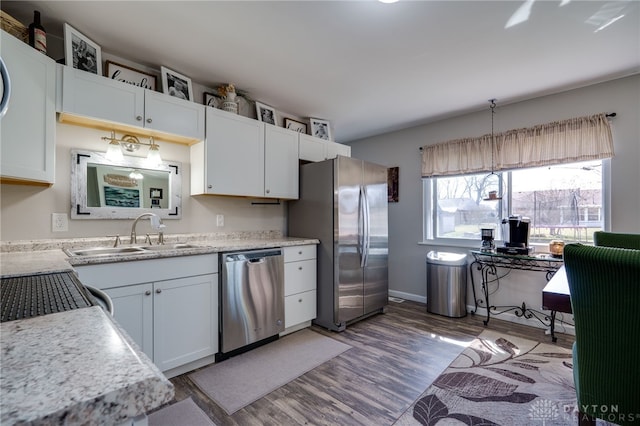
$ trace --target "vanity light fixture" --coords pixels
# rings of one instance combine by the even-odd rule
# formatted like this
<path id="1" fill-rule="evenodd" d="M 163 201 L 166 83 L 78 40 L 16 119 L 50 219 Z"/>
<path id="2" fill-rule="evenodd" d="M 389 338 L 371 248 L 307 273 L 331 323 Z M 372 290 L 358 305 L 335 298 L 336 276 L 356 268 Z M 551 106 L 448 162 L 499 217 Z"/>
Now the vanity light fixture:
<path id="1" fill-rule="evenodd" d="M 140 149 L 140 146 L 149 146 L 149 151 L 146 160 L 149 167 L 157 167 L 163 162 L 159 152 L 159 147 L 151 136 L 148 143 L 142 142 L 135 136 L 127 134 L 123 135 L 121 139 L 116 138 L 115 131 L 111 131 L 111 137 L 102 137 L 102 140 L 109 141 L 106 157 L 109 161 L 113 161 L 115 162 L 123 160 L 123 155 L 122 148 L 128 152 L 134 152 Z"/>

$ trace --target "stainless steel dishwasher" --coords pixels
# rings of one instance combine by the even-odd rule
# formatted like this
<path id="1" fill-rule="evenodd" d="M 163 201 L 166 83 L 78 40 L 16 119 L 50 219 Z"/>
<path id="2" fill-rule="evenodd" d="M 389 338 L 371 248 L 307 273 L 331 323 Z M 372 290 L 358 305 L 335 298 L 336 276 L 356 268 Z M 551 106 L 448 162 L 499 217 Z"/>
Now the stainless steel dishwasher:
<path id="1" fill-rule="evenodd" d="M 271 338 L 277 338 L 279 333 L 284 330 L 284 265 L 282 249 L 259 250 L 228 253 L 221 254 L 220 319 L 220 360 L 229 357 L 224 355 L 234 351 L 239 352 L 243 349 L 250 349 L 252 344 Z"/>

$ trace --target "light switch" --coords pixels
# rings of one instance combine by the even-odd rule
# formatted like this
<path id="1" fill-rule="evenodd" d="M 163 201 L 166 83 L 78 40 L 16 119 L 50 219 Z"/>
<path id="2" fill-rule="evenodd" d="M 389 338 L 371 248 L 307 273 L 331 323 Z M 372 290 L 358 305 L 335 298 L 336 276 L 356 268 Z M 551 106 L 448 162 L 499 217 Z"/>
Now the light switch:
<path id="1" fill-rule="evenodd" d="M 219 227 L 223 227 L 224 225 L 224 215 L 218 214 L 216 217 L 216 226 Z"/>

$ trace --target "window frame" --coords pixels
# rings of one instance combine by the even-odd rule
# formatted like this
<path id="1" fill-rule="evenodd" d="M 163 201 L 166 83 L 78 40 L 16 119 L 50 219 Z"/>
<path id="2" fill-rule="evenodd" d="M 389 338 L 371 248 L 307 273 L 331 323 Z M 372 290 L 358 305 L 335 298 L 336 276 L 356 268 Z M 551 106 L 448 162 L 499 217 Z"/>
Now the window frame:
<path id="1" fill-rule="evenodd" d="M 422 218 L 423 230 L 422 241 L 418 244 L 425 245 L 430 245 L 458 247 L 473 249 L 479 248 L 479 240 L 459 238 L 440 238 L 435 236 L 435 230 L 437 218 L 437 209 L 433 208 L 437 203 L 437 193 L 435 189 L 437 184 L 438 177 L 422 178 Z M 601 187 L 602 193 L 602 214 L 604 215 L 603 228 L 604 231 L 610 231 L 611 227 L 611 159 L 601 159 L 602 165 Z M 501 205 L 501 210 L 502 218 L 509 217 L 511 213 L 512 181 L 511 171 L 496 172 L 496 174 L 502 174 L 501 178 L 503 186 L 507 195 L 505 200 L 498 201 Z M 530 246 L 542 249 L 549 245 L 546 243 L 542 243 L 532 242 Z M 504 240 L 496 239 L 496 244 L 502 244 Z M 449 178 L 452 176 L 442 176 L 439 178 Z"/>

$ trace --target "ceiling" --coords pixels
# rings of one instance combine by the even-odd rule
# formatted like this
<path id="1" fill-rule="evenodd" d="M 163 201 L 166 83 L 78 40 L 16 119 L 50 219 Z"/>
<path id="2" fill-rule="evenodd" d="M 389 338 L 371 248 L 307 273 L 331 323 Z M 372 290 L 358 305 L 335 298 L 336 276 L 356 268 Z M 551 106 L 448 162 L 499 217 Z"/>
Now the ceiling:
<path id="1" fill-rule="evenodd" d="M 387 5 L 373 0 L 353 1 L 25 1 L 2 1 L 2 9 L 26 24 L 31 23 L 34 9 L 40 10 L 48 35 L 62 37 L 65 21 L 101 46 L 102 51 L 158 70 L 163 65 L 211 88 L 230 81 L 254 99 L 292 116 L 329 119 L 335 141 L 345 142 L 488 108 L 488 99 L 497 98 L 499 106 L 640 72 L 640 1 L 405 1 Z"/>

